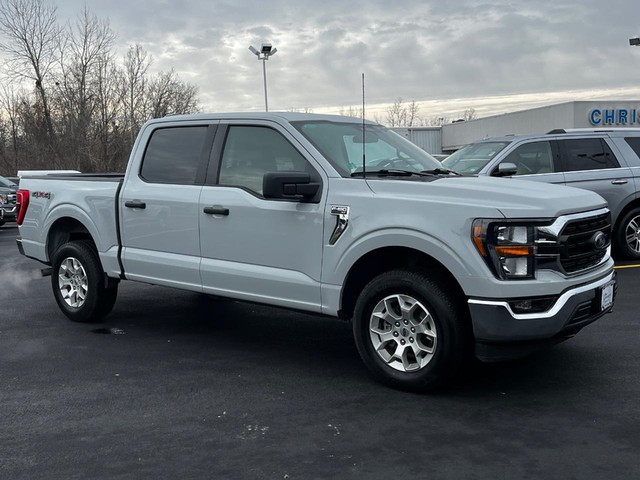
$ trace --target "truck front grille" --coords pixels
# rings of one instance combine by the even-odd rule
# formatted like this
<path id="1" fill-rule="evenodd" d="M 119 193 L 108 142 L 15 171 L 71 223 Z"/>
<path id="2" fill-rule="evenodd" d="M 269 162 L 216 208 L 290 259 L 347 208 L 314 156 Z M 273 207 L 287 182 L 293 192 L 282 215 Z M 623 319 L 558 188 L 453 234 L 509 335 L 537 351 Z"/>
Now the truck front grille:
<path id="1" fill-rule="evenodd" d="M 598 265 L 607 254 L 611 241 L 611 223 L 610 212 L 595 216 L 571 221 L 561 230 L 559 238 L 560 247 L 560 263 L 565 273 L 576 273 Z M 595 238 L 600 232 L 605 235 L 605 244 L 597 245 Z"/>

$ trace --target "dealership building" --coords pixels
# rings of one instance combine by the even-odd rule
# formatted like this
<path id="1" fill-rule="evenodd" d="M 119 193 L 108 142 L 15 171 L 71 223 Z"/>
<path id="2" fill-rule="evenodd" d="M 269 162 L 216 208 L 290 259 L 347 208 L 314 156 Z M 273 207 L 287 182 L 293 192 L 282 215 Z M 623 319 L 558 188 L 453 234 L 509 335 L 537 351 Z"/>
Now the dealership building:
<path id="1" fill-rule="evenodd" d="M 510 135 L 545 133 L 557 129 L 589 128 L 594 129 L 623 128 L 640 128 L 640 100 L 626 101 L 575 101 L 465 121 L 461 121 L 439 127 L 423 127 L 393 128 L 396 132 L 406 137 L 429 153 L 450 153 L 469 143 L 488 137 Z"/>

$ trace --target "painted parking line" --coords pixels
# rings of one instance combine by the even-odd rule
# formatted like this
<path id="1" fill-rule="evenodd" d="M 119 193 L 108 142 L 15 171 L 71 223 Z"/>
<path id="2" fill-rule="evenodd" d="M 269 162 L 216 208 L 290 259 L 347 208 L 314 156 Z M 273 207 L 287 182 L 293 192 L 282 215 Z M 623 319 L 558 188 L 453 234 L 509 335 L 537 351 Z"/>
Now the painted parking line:
<path id="1" fill-rule="evenodd" d="M 614 266 L 614 269 L 623 269 L 636 268 L 640 268 L 640 264 L 634 264 L 630 265 L 622 265 Z"/>

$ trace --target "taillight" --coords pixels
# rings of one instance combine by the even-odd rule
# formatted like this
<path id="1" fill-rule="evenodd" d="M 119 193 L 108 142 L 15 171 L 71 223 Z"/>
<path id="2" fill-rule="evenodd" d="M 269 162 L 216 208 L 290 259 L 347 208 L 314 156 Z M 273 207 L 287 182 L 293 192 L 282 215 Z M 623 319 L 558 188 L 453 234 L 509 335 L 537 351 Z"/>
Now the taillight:
<path id="1" fill-rule="evenodd" d="M 29 205 L 30 193 L 28 190 L 18 190 L 16 193 L 16 205 L 18 210 L 17 215 L 16 221 L 17 225 L 22 225 L 26 214 L 27 209 Z"/>

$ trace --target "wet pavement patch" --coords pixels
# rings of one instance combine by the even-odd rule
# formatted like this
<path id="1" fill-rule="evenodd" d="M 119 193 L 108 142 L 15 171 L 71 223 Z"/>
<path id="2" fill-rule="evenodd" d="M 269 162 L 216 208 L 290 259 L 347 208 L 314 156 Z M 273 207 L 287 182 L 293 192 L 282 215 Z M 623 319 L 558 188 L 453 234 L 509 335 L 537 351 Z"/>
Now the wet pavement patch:
<path id="1" fill-rule="evenodd" d="M 125 331 L 121 329 L 117 328 L 108 328 L 104 327 L 102 328 L 98 328 L 90 331 L 93 333 L 100 334 L 106 334 L 121 335 L 125 334 Z"/>

